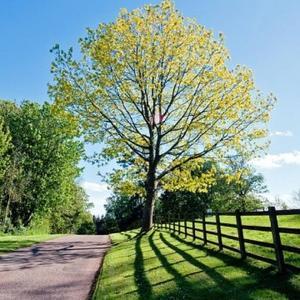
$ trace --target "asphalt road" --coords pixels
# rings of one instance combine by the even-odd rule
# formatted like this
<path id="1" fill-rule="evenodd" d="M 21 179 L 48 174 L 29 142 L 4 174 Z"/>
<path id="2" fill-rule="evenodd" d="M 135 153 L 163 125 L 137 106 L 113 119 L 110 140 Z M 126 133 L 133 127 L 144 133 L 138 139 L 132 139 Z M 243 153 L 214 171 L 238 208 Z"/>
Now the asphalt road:
<path id="1" fill-rule="evenodd" d="M 71 235 L 44 242 L 31 247 L 20 249 L 5 255 L 0 256 L 0 299 L 4 300 L 59 299 L 83 300 L 88 298 L 96 274 L 101 264 L 104 254 L 110 246 L 110 241 L 108 236 L 104 235 Z"/>

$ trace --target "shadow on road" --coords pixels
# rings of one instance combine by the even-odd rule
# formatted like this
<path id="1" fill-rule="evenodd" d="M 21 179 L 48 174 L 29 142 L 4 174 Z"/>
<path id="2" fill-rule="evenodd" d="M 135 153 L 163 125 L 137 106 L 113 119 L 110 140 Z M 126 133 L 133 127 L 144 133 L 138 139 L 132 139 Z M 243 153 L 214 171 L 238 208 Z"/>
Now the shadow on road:
<path id="1" fill-rule="evenodd" d="M 95 258 L 99 257 L 99 252 L 106 252 L 110 245 L 100 245 L 96 242 L 89 242 L 88 245 L 83 241 L 62 242 L 49 241 L 28 248 L 16 250 L 10 253 L 0 256 L 0 272 L 13 271 L 13 270 L 34 268 L 38 266 L 43 266 L 55 263 L 56 264 L 65 264 L 70 263 L 79 258 L 85 259 L 86 258 Z"/>

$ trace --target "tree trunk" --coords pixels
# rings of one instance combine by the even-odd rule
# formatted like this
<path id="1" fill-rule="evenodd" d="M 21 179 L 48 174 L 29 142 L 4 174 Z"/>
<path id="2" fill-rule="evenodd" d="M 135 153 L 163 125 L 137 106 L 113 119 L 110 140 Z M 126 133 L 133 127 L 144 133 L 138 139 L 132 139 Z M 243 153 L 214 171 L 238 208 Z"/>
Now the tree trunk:
<path id="1" fill-rule="evenodd" d="M 153 225 L 153 218 L 155 199 L 156 192 L 155 175 L 155 170 L 151 170 L 153 171 L 149 171 L 147 178 L 146 185 L 145 190 L 146 188 L 146 199 L 143 212 L 142 227 L 142 232 L 145 232 L 150 231 Z"/>
<path id="2" fill-rule="evenodd" d="M 246 207 L 245 198 L 244 196 L 240 196 L 241 204 L 241 211 L 244 212 L 246 211 Z"/>
<path id="3" fill-rule="evenodd" d="M 8 218 L 9 212 L 10 203 L 11 199 L 9 194 L 8 197 L 7 204 L 6 206 L 4 220 L 4 226 L 6 226 Z"/>

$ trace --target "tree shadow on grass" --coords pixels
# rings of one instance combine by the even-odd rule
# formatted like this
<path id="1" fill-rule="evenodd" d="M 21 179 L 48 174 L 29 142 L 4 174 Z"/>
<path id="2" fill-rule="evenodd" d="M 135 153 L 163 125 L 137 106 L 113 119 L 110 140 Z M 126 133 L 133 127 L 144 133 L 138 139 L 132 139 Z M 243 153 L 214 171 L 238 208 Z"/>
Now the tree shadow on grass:
<path id="1" fill-rule="evenodd" d="M 199 289 L 194 283 L 189 281 L 188 277 L 205 272 L 219 284 L 226 282 L 228 286 L 230 283 L 222 276 L 214 270 L 199 262 L 197 259 L 208 256 L 206 254 L 201 256 L 193 257 L 185 252 L 185 250 L 180 249 L 176 246 L 182 244 L 181 242 L 174 244 L 169 243 L 160 233 L 159 238 L 154 239 L 155 231 L 153 231 L 148 238 L 149 245 L 161 264 L 160 266 L 145 270 L 143 252 L 142 253 L 141 241 L 143 234 L 137 237 L 135 247 L 136 255 L 134 263 L 134 267 L 135 271 L 134 274 L 137 290 L 127 293 L 130 294 L 137 292 L 140 300 L 141 299 L 199 299 L 199 297 L 210 295 L 212 299 L 216 299 L 223 295 L 220 289 L 212 293 L 205 287 Z M 147 273 L 156 269 L 160 268 L 160 267 L 165 269 L 166 272 L 170 274 L 173 277 L 156 283 L 151 283 L 147 277 Z M 174 281 L 177 287 L 177 288 L 169 292 L 155 296 L 153 294 L 153 287 L 165 284 Z M 195 266 L 199 268 L 199 270 L 185 274 L 181 274 L 175 267 L 176 265 L 188 261 Z M 168 254 L 166 255 L 161 252 L 162 249 L 169 249 L 174 250 L 170 254 L 177 254 L 181 255 L 183 259 L 170 263 L 167 258 Z M 166 247 L 158 247 L 156 243 L 160 241 L 164 243 Z M 194 249 L 191 247 L 186 250 Z"/>
<path id="2" fill-rule="evenodd" d="M 137 238 L 141 235 L 143 234 L 139 232 L 141 231 L 135 232 L 137 231 L 132 231 L 133 234 L 129 234 L 125 232 L 120 232 L 120 234 L 125 235 L 127 239 L 119 242 L 113 242 L 113 245 L 116 246 L 120 244 L 125 243 L 129 241 L 133 240 Z"/>
<path id="3" fill-rule="evenodd" d="M 160 238 L 162 242 L 170 248 L 175 251 L 183 258 L 188 262 L 198 268 L 203 270 L 209 277 L 213 279 L 216 283 L 217 284 L 222 286 L 223 285 L 227 286 L 227 287 L 232 285 L 230 281 L 225 278 L 220 274 L 212 268 L 209 267 L 203 263 L 202 263 L 195 258 L 191 255 L 177 247 L 172 244 L 165 239 L 162 233 L 159 234 Z"/>
<path id="4" fill-rule="evenodd" d="M 225 299 L 234 299 L 234 297 L 227 295 L 225 296 L 223 291 L 232 291 L 232 294 L 236 294 L 236 289 L 232 282 L 227 279 L 218 272 L 216 270 L 218 267 L 213 268 L 208 266 L 201 262 L 196 258 L 186 252 L 186 251 L 179 248 L 165 239 L 161 232 L 159 236 L 162 242 L 171 249 L 175 251 L 179 255 L 187 262 L 202 271 L 195 273 L 204 273 L 211 279 L 215 282 L 215 288 L 211 288 L 211 286 L 206 286 L 206 282 L 199 282 L 195 283 L 191 281 L 185 281 L 186 290 L 182 298 L 175 298 L 178 299 L 185 299 L 188 294 L 188 299 L 216 299 L 220 298 Z M 176 281 L 176 285 L 181 289 L 181 285 L 184 279 L 182 275 L 176 271 L 178 273 L 178 277 Z M 173 297 L 169 293 L 165 298 Z M 243 299 L 250 299 L 247 297 L 243 297 Z M 175 269 L 172 269 L 173 274 Z"/>
<path id="5" fill-rule="evenodd" d="M 131 238 L 131 234 L 130 234 L 126 232 L 120 232 L 120 234 L 125 235 L 129 241 Z"/>
<path id="6" fill-rule="evenodd" d="M 228 255 L 228 254 L 211 249 L 207 248 L 202 245 L 195 245 L 193 242 L 187 241 L 174 234 L 171 234 L 172 237 L 178 241 L 187 245 L 192 246 L 203 251 L 208 255 L 219 259 L 224 262 L 228 266 L 235 267 L 246 271 L 249 276 L 254 279 L 254 283 L 248 282 L 243 282 L 239 279 L 235 280 L 236 287 L 238 286 L 240 293 L 240 299 L 247 299 L 247 295 L 252 291 L 262 289 L 271 290 L 285 296 L 288 299 L 300 299 L 300 290 L 291 284 L 290 279 L 294 274 L 290 272 L 285 274 L 281 274 L 275 273 L 276 269 L 272 266 L 262 269 L 246 261 L 241 261 L 239 258 Z M 190 262 L 194 262 L 193 258 L 188 254 L 183 251 L 178 252 Z M 174 248 L 170 243 L 166 241 L 161 233 L 160 234 L 162 240 L 167 242 L 170 246 Z M 211 270 L 206 271 L 208 275 L 214 276 Z M 252 295 L 249 299 L 255 299 Z M 226 285 L 225 288 L 229 288 L 231 287 Z M 218 275 L 219 279 L 221 279 Z"/>
<path id="7" fill-rule="evenodd" d="M 135 250 L 136 254 L 134 262 L 134 274 L 135 282 L 139 296 L 139 299 L 143 300 L 146 299 L 150 299 L 152 294 L 152 288 L 151 284 L 146 275 L 145 270 L 144 263 L 144 259 L 141 245 L 141 241 L 144 235 L 145 234 L 139 234 L 136 239 L 135 246 Z"/>
<path id="8" fill-rule="evenodd" d="M 151 247 L 156 256 L 159 260 L 161 263 L 163 268 L 172 276 L 173 276 L 172 281 L 174 280 L 178 288 L 178 290 L 176 293 L 177 300 L 179 296 L 181 300 L 182 299 L 184 299 L 184 295 L 187 294 L 191 287 L 190 285 L 184 276 L 177 271 L 173 266 L 175 264 L 170 264 L 167 258 L 162 253 L 158 247 L 155 243 L 153 238 L 155 233 L 156 232 L 152 232 L 148 239 Z M 161 282 L 156 285 L 165 283 L 165 282 Z M 171 280 L 167 280 L 166 283 L 167 282 Z"/>
<path id="9" fill-rule="evenodd" d="M 169 241 L 163 233 L 158 231 L 153 231 L 144 242 L 148 242 L 157 259 L 159 260 L 161 266 L 148 269 L 145 268 L 145 262 L 142 239 L 145 235 L 141 234 L 136 238 L 135 249 L 136 255 L 134 263 L 134 275 L 136 286 L 136 290 L 126 293 L 126 295 L 137 293 L 139 299 L 211 299 L 229 299 L 227 300 L 240 299 L 246 300 L 255 299 L 271 299 L 274 297 L 280 299 L 299 299 L 299 289 L 295 286 L 289 280 L 292 274 L 281 275 L 275 274 L 273 266 L 263 269 L 248 262 L 224 253 L 195 244 L 173 234 L 170 236 L 175 240 Z M 158 269 L 162 268 L 170 275 L 167 279 L 162 274 L 160 282 L 150 282 L 149 273 Z M 187 274 L 182 274 L 178 264 L 185 262 L 190 264 L 197 269 Z M 198 259 L 211 257 L 220 260 L 217 266 L 211 266 L 207 260 L 201 261 Z M 186 251 L 196 248 L 204 252 L 204 255 L 198 256 L 193 256 Z M 181 258 L 174 262 L 169 261 L 168 255 L 177 253 Z M 159 286 L 163 288 L 159 294 L 154 295 L 154 288 Z M 169 283 L 174 282 L 176 287 L 168 291 Z M 162 253 L 161 249 L 169 249 L 173 252 L 166 254 Z M 188 249 L 182 249 L 181 245 L 189 245 Z M 187 270 L 184 266 L 182 271 Z"/>

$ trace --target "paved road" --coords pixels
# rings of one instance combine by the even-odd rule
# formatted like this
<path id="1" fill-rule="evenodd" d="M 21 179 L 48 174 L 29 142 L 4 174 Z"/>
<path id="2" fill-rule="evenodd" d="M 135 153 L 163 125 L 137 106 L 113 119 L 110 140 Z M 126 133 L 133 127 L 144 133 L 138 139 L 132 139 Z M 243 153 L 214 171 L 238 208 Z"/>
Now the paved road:
<path id="1" fill-rule="evenodd" d="M 110 246 L 110 241 L 108 236 L 87 236 L 71 235 L 44 242 L 31 247 L 20 249 L 6 255 L 0 256 L 0 300 L 58 299 L 83 300 L 88 297 L 93 281 L 101 263 L 105 253 Z"/>

